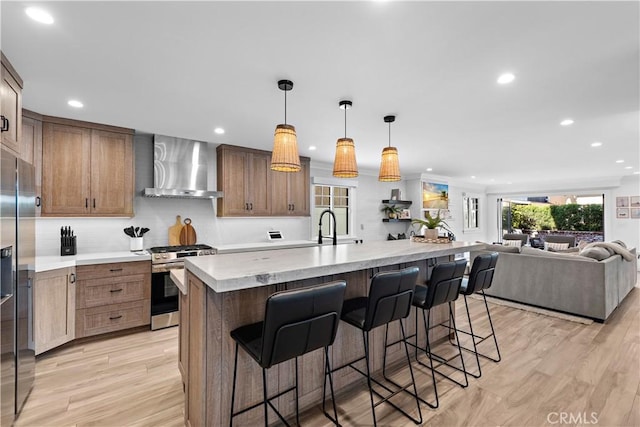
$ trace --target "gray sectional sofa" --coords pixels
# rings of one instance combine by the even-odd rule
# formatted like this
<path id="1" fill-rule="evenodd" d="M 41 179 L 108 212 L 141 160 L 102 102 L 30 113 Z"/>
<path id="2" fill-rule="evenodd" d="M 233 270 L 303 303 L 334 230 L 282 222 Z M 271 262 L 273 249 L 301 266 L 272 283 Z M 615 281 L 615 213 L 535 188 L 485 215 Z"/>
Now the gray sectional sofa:
<path id="1" fill-rule="evenodd" d="M 487 245 L 484 251 L 470 253 L 471 261 L 480 253 L 499 251 L 499 256 L 495 274 L 491 288 L 485 291 L 487 295 L 518 302 L 586 317 L 601 321 L 605 321 L 633 288 L 637 279 L 637 258 L 635 248 L 628 250 L 634 255 L 631 261 L 624 260 L 621 255 L 615 254 L 600 261 L 573 253 L 556 253 L 528 247 L 518 248 Z"/>

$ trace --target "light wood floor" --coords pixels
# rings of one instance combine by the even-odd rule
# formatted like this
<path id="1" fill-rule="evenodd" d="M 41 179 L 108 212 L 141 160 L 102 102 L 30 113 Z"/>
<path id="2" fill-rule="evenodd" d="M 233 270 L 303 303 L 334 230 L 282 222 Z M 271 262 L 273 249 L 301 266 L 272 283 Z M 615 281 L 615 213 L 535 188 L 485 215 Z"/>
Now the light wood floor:
<path id="1" fill-rule="evenodd" d="M 440 409 L 421 408 L 426 426 L 527 426 L 596 424 L 600 426 L 640 426 L 640 288 L 635 288 L 606 324 L 595 323 L 587 325 L 493 304 L 491 308 L 503 358 L 500 364 L 482 360 L 483 377 L 470 380 L 469 388 L 463 389 L 439 379 Z M 35 385 L 16 426 L 183 426 L 183 392 L 177 365 L 177 327 L 163 330 L 142 332 L 120 337 L 72 346 L 50 352 L 37 360 Z M 344 425 L 371 425 L 368 394 L 362 386 L 338 397 L 340 422 Z M 379 426 L 403 426 L 413 424 L 383 404 L 377 408 Z M 301 421 L 304 426 L 325 426 L 330 424 L 317 407 L 304 412 Z M 474 328 L 487 329 L 482 301 L 470 300 Z M 424 368 L 416 368 L 419 392 L 431 398 L 430 376 Z M 414 407 L 408 398 L 398 395 L 397 402 L 410 410 Z M 458 327 L 464 327 L 464 310 L 458 310 Z M 449 344 L 442 344 L 439 351 L 450 352 Z M 405 369 L 397 375 L 408 379 Z M 570 423 L 559 424 L 561 415 Z M 472 363 L 471 357 L 467 357 L 467 365 Z"/>

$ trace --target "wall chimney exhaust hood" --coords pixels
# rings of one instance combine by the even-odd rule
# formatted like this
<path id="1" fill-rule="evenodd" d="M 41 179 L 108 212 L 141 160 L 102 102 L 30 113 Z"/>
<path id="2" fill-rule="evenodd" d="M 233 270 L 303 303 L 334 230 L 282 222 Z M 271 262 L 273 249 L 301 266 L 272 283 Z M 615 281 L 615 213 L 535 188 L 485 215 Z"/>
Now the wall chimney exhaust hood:
<path id="1" fill-rule="evenodd" d="M 223 196 L 222 192 L 208 190 L 209 157 L 208 152 L 208 144 L 205 142 L 165 136 L 155 134 L 154 139 L 154 188 L 148 188 L 144 189 L 144 195 L 148 197 L 193 198 L 208 199 L 219 198 Z"/>

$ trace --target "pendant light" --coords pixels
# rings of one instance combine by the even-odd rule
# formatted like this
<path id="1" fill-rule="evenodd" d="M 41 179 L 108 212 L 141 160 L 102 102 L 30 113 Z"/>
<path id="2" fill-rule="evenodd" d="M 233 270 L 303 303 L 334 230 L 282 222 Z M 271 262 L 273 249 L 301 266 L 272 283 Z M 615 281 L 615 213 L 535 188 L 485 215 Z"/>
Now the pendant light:
<path id="1" fill-rule="evenodd" d="M 358 172 L 355 153 L 355 146 L 352 138 L 346 138 L 347 130 L 346 111 L 352 107 L 352 102 L 347 100 L 343 100 L 339 102 L 339 107 L 345 111 L 345 137 L 337 139 L 336 150 L 333 169 L 333 176 L 340 178 L 353 178 L 358 176 Z"/>
<path id="2" fill-rule="evenodd" d="M 397 148 L 391 146 L 391 123 L 395 121 L 395 115 L 384 116 L 384 122 L 389 124 L 389 146 L 383 149 L 382 154 L 378 181 L 388 182 L 399 181 L 401 180 L 399 165 L 398 152 Z"/>
<path id="3" fill-rule="evenodd" d="M 297 138 L 294 126 L 286 124 L 286 95 L 288 91 L 292 90 L 293 86 L 293 82 L 289 80 L 279 80 L 278 87 L 285 93 L 285 117 L 284 124 L 278 124 L 275 130 L 274 143 L 271 161 L 271 170 L 283 172 L 298 172 L 301 168 L 297 145 Z"/>

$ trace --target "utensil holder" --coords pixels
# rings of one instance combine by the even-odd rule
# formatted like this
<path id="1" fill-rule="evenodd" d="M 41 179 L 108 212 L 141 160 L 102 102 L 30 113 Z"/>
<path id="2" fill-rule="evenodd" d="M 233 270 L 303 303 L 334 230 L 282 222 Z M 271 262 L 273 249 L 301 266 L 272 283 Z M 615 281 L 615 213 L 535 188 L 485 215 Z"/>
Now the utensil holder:
<path id="1" fill-rule="evenodd" d="M 62 237 L 61 240 L 61 244 L 60 255 L 63 256 L 72 255 L 76 255 L 76 236 L 72 236 L 70 237 Z"/>
<path id="2" fill-rule="evenodd" d="M 134 252 L 135 251 L 142 251 L 143 249 L 143 237 L 133 237 L 135 238 L 130 238 L 130 251 Z"/>

